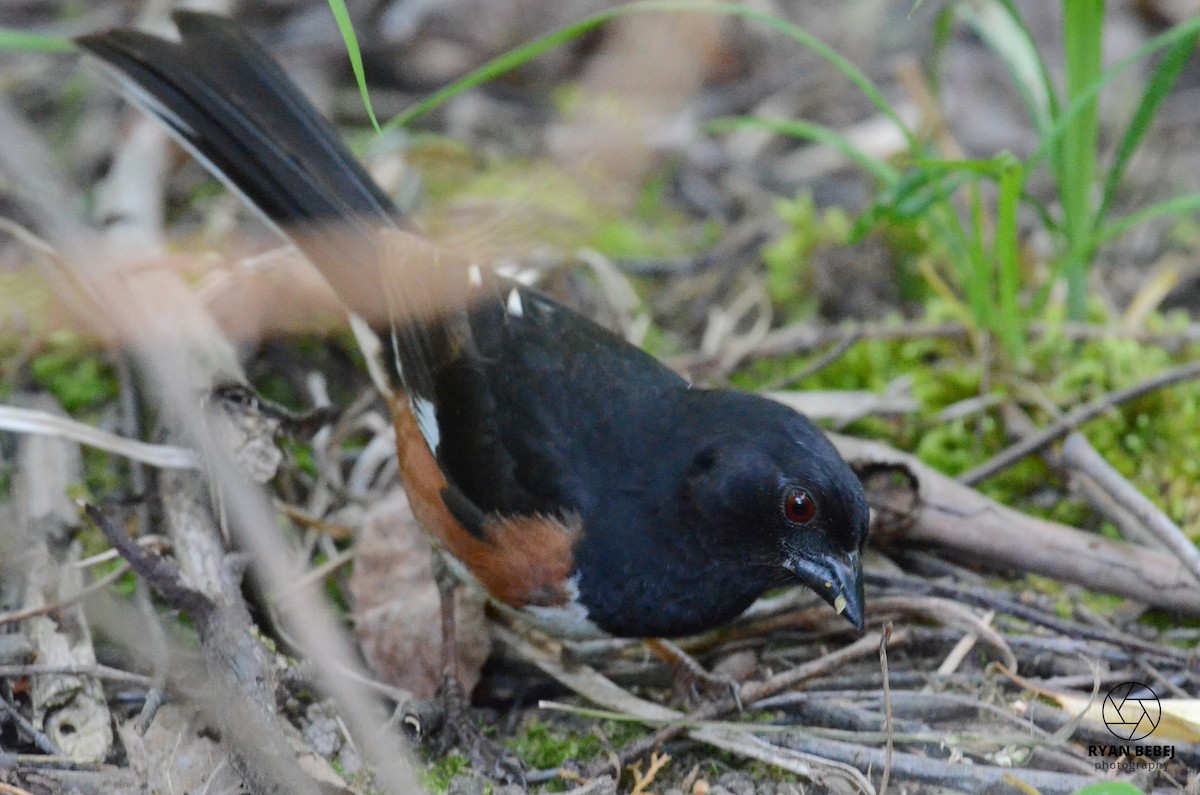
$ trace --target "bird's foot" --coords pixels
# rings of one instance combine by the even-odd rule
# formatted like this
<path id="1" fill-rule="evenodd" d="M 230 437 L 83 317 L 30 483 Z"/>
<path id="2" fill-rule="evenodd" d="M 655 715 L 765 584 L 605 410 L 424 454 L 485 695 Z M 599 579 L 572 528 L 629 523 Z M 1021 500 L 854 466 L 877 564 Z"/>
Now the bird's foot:
<path id="1" fill-rule="evenodd" d="M 653 653 L 668 664 L 673 673 L 673 689 L 678 697 L 691 706 L 728 697 L 734 701 L 739 712 L 742 711 L 739 682 L 732 678 L 713 673 L 704 668 L 699 662 L 676 645 L 668 641 L 658 639 L 646 642 Z"/>
<path id="2" fill-rule="evenodd" d="M 457 678 L 448 676 L 444 680 L 435 699 L 411 702 L 403 709 L 402 722 L 411 737 L 427 746 L 434 757 L 441 757 L 456 749 L 467 757 L 476 772 L 503 784 L 517 783 L 525 787 L 525 765 L 517 755 L 487 736 L 470 714 L 467 695 Z"/>
<path id="3" fill-rule="evenodd" d="M 712 673 L 701 668 L 699 672 L 688 670 L 677 671 L 674 680 L 674 691 L 692 708 L 711 702 L 728 698 L 732 700 L 739 713 L 743 711 L 740 682 L 733 678 Z"/>

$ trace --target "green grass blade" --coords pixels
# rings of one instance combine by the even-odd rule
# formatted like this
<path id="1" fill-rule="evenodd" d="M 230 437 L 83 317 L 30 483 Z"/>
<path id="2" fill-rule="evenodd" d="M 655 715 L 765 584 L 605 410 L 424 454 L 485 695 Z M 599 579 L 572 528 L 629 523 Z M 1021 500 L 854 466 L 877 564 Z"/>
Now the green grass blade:
<path id="1" fill-rule="evenodd" d="M 715 120 L 704 126 L 709 132 L 718 133 L 740 128 L 752 128 L 765 130 L 781 135 L 808 140 L 823 144 L 839 152 L 882 183 L 888 185 L 896 183 L 899 178 L 899 172 L 885 162 L 865 153 L 842 135 L 822 125 L 799 121 L 766 119 L 755 117 L 738 117 Z"/>
<path id="2" fill-rule="evenodd" d="M 0 28 L 0 51 L 19 52 L 72 52 L 76 49 L 72 41 L 63 38 L 5 28 Z"/>
<path id="3" fill-rule="evenodd" d="M 1041 135 L 1050 128 L 1055 104 L 1055 97 L 1049 77 L 1034 41 L 1021 16 L 1011 4 L 997 0 L 985 2 L 963 3 L 954 6 L 958 16 L 972 28 L 981 39 L 1003 62 L 1034 126 Z"/>
<path id="4" fill-rule="evenodd" d="M 436 92 L 393 119 L 387 126 L 404 126 L 453 97 L 511 71 L 563 44 L 574 40 L 608 22 L 627 14 L 653 12 L 700 12 L 726 14 L 758 22 L 813 50 L 851 82 L 886 116 L 903 132 L 910 145 L 915 145 L 915 136 L 894 111 L 875 84 L 860 70 L 834 50 L 799 27 L 769 13 L 748 6 L 711 2 L 691 2 L 687 0 L 644 0 L 609 9 L 559 29 L 496 57 L 452 84 Z"/>
<path id="5" fill-rule="evenodd" d="M 921 158 L 913 161 L 912 167 L 931 174 L 942 174 L 964 172 L 997 178 L 1001 175 L 1003 169 L 995 159 L 972 159 L 954 160 L 942 158 Z"/>
<path id="6" fill-rule="evenodd" d="M 1127 782 L 1108 781 L 1089 785 L 1075 791 L 1072 795 L 1142 795 L 1142 790 L 1136 786 Z"/>
<path id="7" fill-rule="evenodd" d="M 1067 245 L 1067 309 L 1069 318 L 1078 321 L 1083 319 L 1086 307 L 1088 265 L 1090 260 L 1090 234 L 1093 222 L 1092 195 L 1097 167 L 1099 123 L 1098 98 L 1093 95 L 1069 121 L 1061 141 L 1057 164 L 1059 196 L 1062 204 Z M 1102 72 L 1104 0 L 1065 0 L 1063 7 L 1063 35 L 1066 69 L 1066 95 L 1068 103 L 1074 103 L 1098 82 Z"/>
<path id="8" fill-rule="evenodd" d="M 1059 105 L 1054 83 L 1045 62 L 1037 48 L 1036 41 L 1014 0 L 999 0 L 1016 26 L 1020 29 L 1024 37 L 1033 49 L 1033 60 L 1037 70 L 1038 79 L 1045 88 L 1045 98 L 1052 118 L 1059 113 Z"/>
<path id="9" fill-rule="evenodd" d="M 1106 178 L 1100 206 L 1096 213 L 1094 228 L 1099 228 L 1104 221 L 1116 192 L 1122 182 L 1129 162 L 1148 131 L 1155 116 L 1196 47 L 1200 32 L 1194 32 L 1171 46 L 1153 72 L 1145 88 L 1141 101 L 1120 142 L 1115 160 Z"/>
<path id="10" fill-rule="evenodd" d="M 1095 100 L 1103 88 L 1137 62 L 1161 50 L 1170 48 L 1182 41 L 1195 37 L 1200 30 L 1200 14 L 1156 36 L 1106 69 L 1099 78 L 1084 90 L 1059 113 L 1052 128 L 1040 141 L 1038 147 L 1026 162 L 1026 172 L 1031 173 L 1043 161 L 1054 154 L 1073 119 Z M 1038 290 L 1031 304 L 1031 312 L 1036 314 L 1041 312 L 1050 294 L 1051 283 L 1047 283 Z M 1117 231 L 1108 230 L 1091 240 L 1094 247 L 1147 218 L 1136 221 L 1125 219 Z M 1059 164 L 1055 163 L 1055 173 L 1061 173 Z M 1061 267 L 1055 270 L 1055 278 L 1063 271 Z M 1170 214 L 1166 210 L 1155 215 Z M 1184 207 L 1175 212 L 1185 212 Z"/>
<path id="11" fill-rule="evenodd" d="M 1156 218 L 1175 215 L 1182 215 L 1192 212 L 1200 211 L 1200 193 L 1189 193 L 1152 205 L 1106 225 L 1097 236 L 1097 245 L 1104 243 L 1119 237 L 1133 228 Z"/>
<path id="12" fill-rule="evenodd" d="M 997 202 L 997 218 L 993 244 L 997 281 L 997 306 L 995 331 L 1015 362 L 1023 358 L 1027 324 L 1019 304 L 1020 278 L 1020 257 L 1018 215 L 1025 178 L 1024 169 L 1013 156 L 1000 156 L 1001 169 Z"/>
<path id="13" fill-rule="evenodd" d="M 1135 63 L 1159 51 L 1173 46 L 1181 40 L 1195 36 L 1200 30 L 1200 14 L 1185 22 L 1154 37 L 1137 49 L 1103 71 L 1097 80 L 1079 93 L 1057 117 L 1053 126 L 1040 141 L 1038 147 L 1026 162 L 1026 170 L 1030 171 L 1048 157 L 1058 145 L 1076 116 L 1097 99 L 1102 89 Z M 1081 0 L 1070 0 L 1071 4 Z"/>
<path id="14" fill-rule="evenodd" d="M 327 0 L 343 40 L 362 101 L 372 125 L 377 133 L 382 132 L 370 99 L 361 52 L 349 13 L 344 0 Z"/>

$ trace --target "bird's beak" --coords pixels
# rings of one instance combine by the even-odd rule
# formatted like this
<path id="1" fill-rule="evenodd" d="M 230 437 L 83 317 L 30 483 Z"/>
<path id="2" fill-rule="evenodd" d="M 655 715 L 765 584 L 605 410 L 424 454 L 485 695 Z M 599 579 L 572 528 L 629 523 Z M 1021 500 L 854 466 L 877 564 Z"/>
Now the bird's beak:
<path id="1" fill-rule="evenodd" d="M 798 555 L 791 556 L 785 566 L 843 616 L 860 632 L 864 629 L 865 604 L 860 553 L 856 551 L 850 553 L 832 554 L 822 554 L 811 557 Z"/>

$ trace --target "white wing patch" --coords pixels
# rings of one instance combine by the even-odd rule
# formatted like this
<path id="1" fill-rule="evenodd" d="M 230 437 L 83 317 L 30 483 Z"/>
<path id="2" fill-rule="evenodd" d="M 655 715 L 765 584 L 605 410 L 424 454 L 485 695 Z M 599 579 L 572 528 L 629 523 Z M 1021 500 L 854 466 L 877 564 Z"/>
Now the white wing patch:
<path id="1" fill-rule="evenodd" d="M 508 295 L 506 305 L 506 310 L 509 315 L 516 318 L 522 317 L 524 312 L 523 304 L 518 289 L 512 288 Z"/>
<path id="2" fill-rule="evenodd" d="M 477 287 L 482 286 L 483 282 L 481 269 L 479 265 L 475 264 L 470 264 L 468 271 L 469 285 Z"/>
<path id="3" fill-rule="evenodd" d="M 413 410 L 420 432 L 425 439 L 431 451 L 436 454 L 440 440 L 440 433 L 437 420 L 436 409 L 432 401 L 426 398 L 418 396 L 413 396 L 411 402 Z"/>

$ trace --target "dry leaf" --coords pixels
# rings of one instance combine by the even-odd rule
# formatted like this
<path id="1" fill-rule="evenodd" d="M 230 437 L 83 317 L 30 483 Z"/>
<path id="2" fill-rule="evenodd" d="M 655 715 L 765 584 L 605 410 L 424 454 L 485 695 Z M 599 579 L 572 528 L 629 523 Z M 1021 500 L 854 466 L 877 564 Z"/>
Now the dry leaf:
<path id="1" fill-rule="evenodd" d="M 417 698 L 433 697 L 441 680 L 441 632 L 439 596 L 430 570 L 431 544 L 416 524 L 403 491 L 397 490 L 369 510 L 355 548 L 355 566 L 349 582 L 355 625 L 355 635 L 370 669 L 384 682 L 410 691 Z M 475 685 L 490 650 L 490 639 L 483 613 L 484 597 L 478 590 L 460 587 L 455 604 L 459 676 L 468 694 Z"/>

